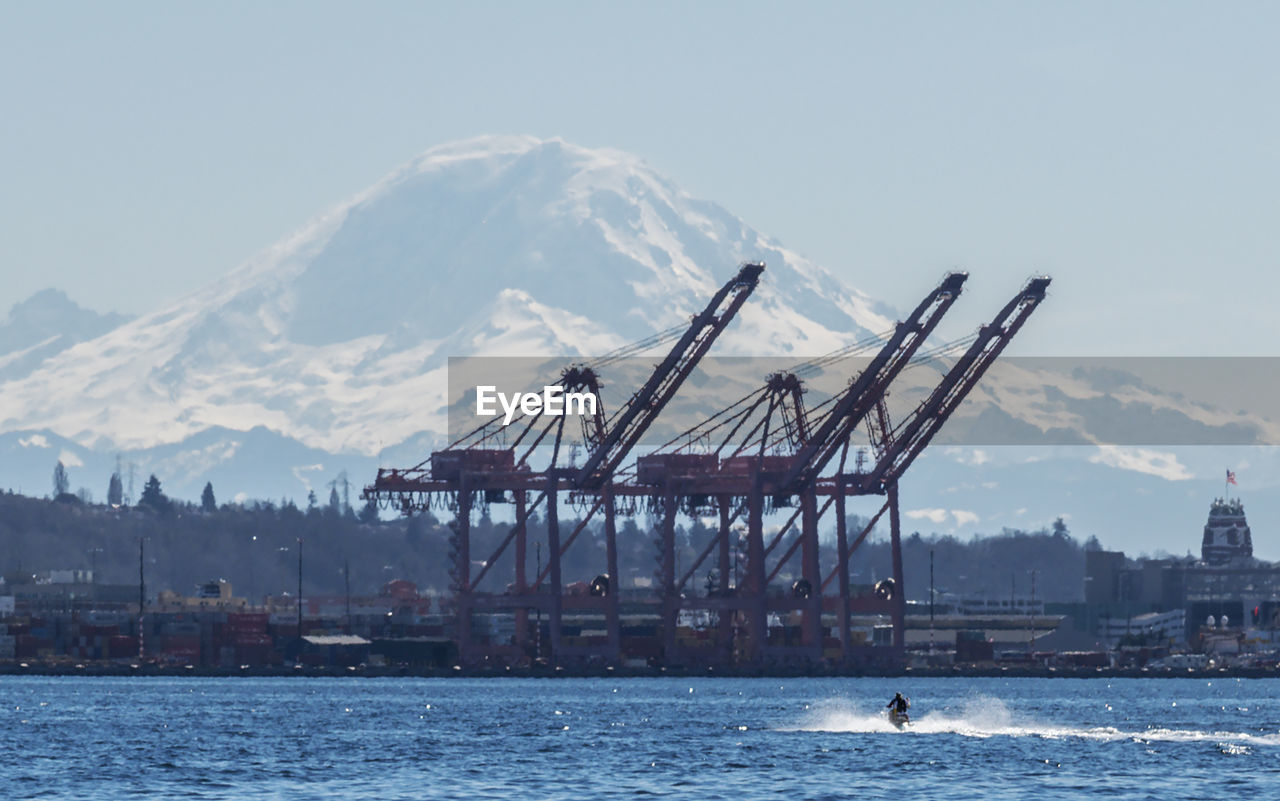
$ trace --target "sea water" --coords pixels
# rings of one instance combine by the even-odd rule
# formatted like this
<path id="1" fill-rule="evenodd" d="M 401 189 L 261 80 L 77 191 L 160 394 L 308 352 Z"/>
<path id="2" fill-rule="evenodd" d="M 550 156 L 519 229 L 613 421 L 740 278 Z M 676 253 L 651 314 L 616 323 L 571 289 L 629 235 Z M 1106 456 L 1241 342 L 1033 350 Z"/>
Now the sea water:
<path id="1" fill-rule="evenodd" d="M 0 798 L 85 799 L 128 798 L 261 799 L 573 799 L 650 797 L 704 799 L 993 799 L 1110 797 L 1163 799 L 1280 798 L 1280 681 L 1220 678 L 1154 679 L 479 679 L 2 677 L 0 681 L 0 727 L 6 744 L 0 766 Z M 882 709 L 897 690 L 912 698 L 912 724 L 903 732 L 889 726 Z"/>

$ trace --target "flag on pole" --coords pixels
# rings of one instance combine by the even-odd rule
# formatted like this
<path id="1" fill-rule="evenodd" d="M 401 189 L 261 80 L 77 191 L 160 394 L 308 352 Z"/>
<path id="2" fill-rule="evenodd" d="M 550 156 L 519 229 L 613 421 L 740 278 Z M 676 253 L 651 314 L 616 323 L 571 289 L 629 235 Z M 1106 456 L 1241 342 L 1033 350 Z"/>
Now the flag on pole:
<path id="1" fill-rule="evenodd" d="M 1226 482 L 1231 485 L 1238 485 L 1235 476 L 1234 472 L 1228 469 L 1226 472 Z"/>

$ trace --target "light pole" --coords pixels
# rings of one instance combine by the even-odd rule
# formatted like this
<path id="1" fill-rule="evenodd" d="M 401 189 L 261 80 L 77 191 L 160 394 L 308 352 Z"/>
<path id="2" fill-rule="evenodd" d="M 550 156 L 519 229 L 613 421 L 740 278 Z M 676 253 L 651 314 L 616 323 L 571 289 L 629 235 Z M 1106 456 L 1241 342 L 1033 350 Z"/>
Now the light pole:
<path id="1" fill-rule="evenodd" d="M 1036 582 L 1037 570 L 1031 569 L 1031 590 L 1030 605 L 1028 609 L 1029 617 L 1029 639 L 1028 648 L 1029 652 L 1034 651 L 1034 639 L 1035 623 L 1034 619 L 1035 609 Z"/>
<path id="2" fill-rule="evenodd" d="M 303 540 L 300 536 L 297 540 L 298 551 L 297 556 L 297 594 L 296 598 L 297 608 L 297 637 L 299 641 L 299 648 L 301 648 L 302 628 L 303 613 L 302 610 L 302 544 Z"/>
<path id="3" fill-rule="evenodd" d="M 96 584 L 96 562 L 97 554 L 104 551 L 99 547 L 88 549 L 88 552 L 91 558 L 90 583 L 92 584 Z"/>
<path id="4" fill-rule="evenodd" d="M 536 608 L 535 651 L 535 661 L 541 657 L 541 602 Z M 536 541 L 535 546 L 537 566 L 535 574 L 536 582 L 534 589 L 535 594 L 540 594 L 541 566 L 541 543 Z"/>
<path id="5" fill-rule="evenodd" d="M 248 595 L 251 601 L 250 605 L 253 606 L 252 601 L 256 594 L 255 564 L 256 558 L 254 544 L 258 539 L 257 535 L 252 535 L 250 541 L 250 551 L 248 563 L 249 571 L 249 580 Z"/>
<path id="6" fill-rule="evenodd" d="M 351 625 L 351 597 L 349 575 L 349 559 L 344 559 L 344 580 L 345 602 L 345 633 L 350 635 L 352 630 Z"/>
<path id="7" fill-rule="evenodd" d="M 934 627 L 935 617 L 935 596 L 934 573 L 934 549 L 930 548 L 930 584 L 929 605 L 930 627 L 930 641 L 929 650 L 931 657 L 934 651 L 934 637 L 935 631 Z"/>
<path id="8" fill-rule="evenodd" d="M 139 598 L 138 621 L 138 654 L 139 660 L 143 659 L 145 652 L 144 616 L 145 610 L 144 537 L 138 537 L 138 554 Z"/>

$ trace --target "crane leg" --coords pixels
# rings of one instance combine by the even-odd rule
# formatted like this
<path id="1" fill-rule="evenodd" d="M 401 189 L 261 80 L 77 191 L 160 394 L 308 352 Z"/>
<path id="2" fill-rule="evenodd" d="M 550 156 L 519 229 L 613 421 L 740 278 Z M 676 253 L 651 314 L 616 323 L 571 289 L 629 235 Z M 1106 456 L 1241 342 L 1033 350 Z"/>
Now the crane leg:
<path id="1" fill-rule="evenodd" d="M 897 657 L 901 658 L 905 653 L 905 590 L 903 576 L 898 490 L 896 482 L 888 488 L 888 497 L 890 520 L 893 579 L 895 585 L 892 603 L 893 646 Z"/>
<path id="2" fill-rule="evenodd" d="M 809 594 L 802 615 L 802 643 L 809 651 L 809 658 L 816 662 L 822 658 L 822 577 L 819 564 L 818 515 L 816 493 L 810 488 L 801 494 L 802 512 L 801 530 L 802 542 L 801 558 L 803 579 L 808 582 Z"/>
<path id="3" fill-rule="evenodd" d="M 552 475 L 548 480 L 546 521 L 548 529 L 548 549 L 549 553 L 551 604 L 549 627 L 550 651 L 550 661 L 552 665 L 558 664 L 562 641 L 562 595 L 561 550 L 558 511 L 558 485 L 556 477 Z"/>
<path id="4" fill-rule="evenodd" d="M 844 486 L 842 482 L 837 486 L 836 507 L 836 523 L 838 558 L 837 571 L 839 603 L 838 617 L 841 652 L 841 661 L 847 664 L 849 657 L 851 632 L 849 564 L 850 552 L 849 553 L 846 514 L 846 499 L 844 493 Z"/>
<path id="5" fill-rule="evenodd" d="M 727 495 L 721 495 L 716 498 L 719 514 L 718 549 L 718 592 L 721 599 L 728 599 L 730 594 L 730 573 L 731 569 L 730 558 L 730 536 L 731 498 Z M 717 644 L 721 660 L 727 663 L 731 659 L 732 653 L 733 618 L 734 614 L 730 609 L 721 609 L 719 614 Z"/>
<path id="6" fill-rule="evenodd" d="M 609 578 L 609 588 L 605 599 L 606 613 L 608 660 L 614 663 L 619 663 L 621 658 L 619 605 L 620 577 L 618 566 L 616 512 L 612 490 L 605 488 L 605 526 L 607 571 Z"/>
<path id="7" fill-rule="evenodd" d="M 767 645 L 766 575 L 764 557 L 763 526 L 763 492 L 758 481 L 748 497 L 748 572 L 747 591 L 750 601 L 750 607 L 748 611 L 750 645 L 749 660 L 757 665 L 763 661 Z"/>

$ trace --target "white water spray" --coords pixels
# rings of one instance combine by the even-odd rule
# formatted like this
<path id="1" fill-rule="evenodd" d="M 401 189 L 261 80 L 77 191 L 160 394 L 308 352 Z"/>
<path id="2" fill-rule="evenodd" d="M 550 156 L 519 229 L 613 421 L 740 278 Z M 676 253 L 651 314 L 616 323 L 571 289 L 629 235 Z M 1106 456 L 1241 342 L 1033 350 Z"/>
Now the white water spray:
<path id="1" fill-rule="evenodd" d="M 982 696 L 966 703 L 961 712 L 933 711 L 912 717 L 910 726 L 902 731 L 896 729 L 882 712 L 868 713 L 847 702 L 829 702 L 816 705 L 797 724 L 777 728 L 786 731 L 849 733 L 881 733 L 907 736 L 951 734 L 977 738 L 1004 737 L 1037 737 L 1047 739 L 1075 738 L 1104 741 L 1161 742 L 1209 742 L 1221 744 L 1280 747 L 1280 734 L 1254 734 L 1243 732 L 1158 728 L 1128 731 L 1109 726 L 1103 727 L 1060 726 L 1031 719 L 1023 715 L 1014 715 L 1000 699 Z"/>

